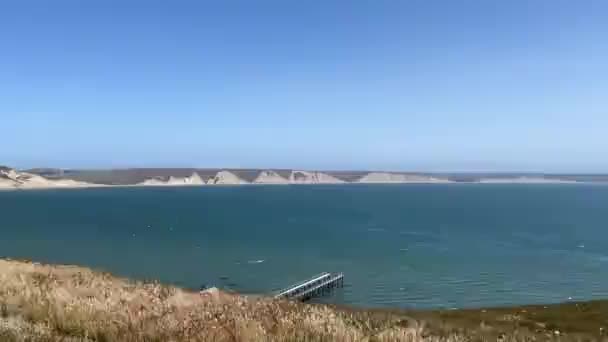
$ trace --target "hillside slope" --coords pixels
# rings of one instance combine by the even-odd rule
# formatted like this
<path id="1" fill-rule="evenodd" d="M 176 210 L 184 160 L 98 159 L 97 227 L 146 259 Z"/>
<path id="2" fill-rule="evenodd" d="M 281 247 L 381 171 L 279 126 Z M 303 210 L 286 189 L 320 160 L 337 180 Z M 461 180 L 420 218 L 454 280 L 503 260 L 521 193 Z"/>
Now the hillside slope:
<path id="1" fill-rule="evenodd" d="M 604 330 L 608 321 L 608 301 L 490 309 L 434 311 L 397 311 L 353 309 L 321 305 L 312 305 L 260 297 L 246 297 L 213 289 L 198 293 L 160 284 L 135 282 L 76 266 L 56 266 L 0 259 L 0 341 L 262 341 L 530 341 L 545 340 L 568 341 L 601 341 L 607 337 Z"/>

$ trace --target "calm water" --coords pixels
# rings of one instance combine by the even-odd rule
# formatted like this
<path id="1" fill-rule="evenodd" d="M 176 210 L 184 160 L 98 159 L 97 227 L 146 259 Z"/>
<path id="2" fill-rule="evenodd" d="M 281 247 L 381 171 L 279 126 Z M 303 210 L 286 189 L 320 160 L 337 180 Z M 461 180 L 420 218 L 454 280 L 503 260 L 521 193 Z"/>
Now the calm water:
<path id="1" fill-rule="evenodd" d="M 379 307 L 459 307 L 565 301 L 569 297 L 576 299 L 608 298 L 608 185 L 493 185 L 455 184 L 450 185 L 394 185 L 256 186 L 194 188 L 141 188 L 0 192 L 0 256 L 91 266 L 122 275 L 146 279 L 157 279 L 192 288 L 205 284 L 231 288 L 243 292 L 268 292 L 323 271 L 341 271 L 345 273 L 345 288 L 325 301 Z"/>

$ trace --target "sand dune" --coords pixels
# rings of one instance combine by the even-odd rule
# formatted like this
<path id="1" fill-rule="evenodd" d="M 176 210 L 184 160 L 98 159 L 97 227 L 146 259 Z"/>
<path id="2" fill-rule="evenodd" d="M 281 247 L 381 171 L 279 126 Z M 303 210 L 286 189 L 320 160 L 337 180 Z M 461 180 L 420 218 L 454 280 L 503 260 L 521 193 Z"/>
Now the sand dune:
<path id="1" fill-rule="evenodd" d="M 289 178 L 289 182 L 295 184 L 335 184 L 344 183 L 346 182 L 335 177 L 321 172 L 313 171 L 293 171 Z"/>
<path id="2" fill-rule="evenodd" d="M 248 184 L 248 182 L 240 178 L 236 175 L 230 171 L 222 170 L 213 177 L 208 180 L 207 184 L 224 185 Z"/>
<path id="3" fill-rule="evenodd" d="M 429 176 L 422 175 L 402 174 L 398 173 L 378 172 L 372 172 L 362 177 L 362 178 L 357 181 L 359 183 L 441 183 L 450 182 L 446 179 L 442 179 Z"/>
<path id="4" fill-rule="evenodd" d="M 277 173 L 275 171 L 267 170 L 265 171 L 261 171 L 254 181 L 253 182 L 253 183 L 258 184 L 289 184 L 289 180 L 281 176 Z"/>

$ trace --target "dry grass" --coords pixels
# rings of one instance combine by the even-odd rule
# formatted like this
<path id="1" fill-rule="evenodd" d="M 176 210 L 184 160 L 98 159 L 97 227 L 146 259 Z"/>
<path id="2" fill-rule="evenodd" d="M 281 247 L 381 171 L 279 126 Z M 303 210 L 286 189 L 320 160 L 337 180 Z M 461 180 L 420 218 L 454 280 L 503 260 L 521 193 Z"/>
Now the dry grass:
<path id="1" fill-rule="evenodd" d="M 557 334 L 545 328 L 534 330 L 516 320 L 495 325 L 461 317 L 447 318 L 440 313 L 423 312 L 415 313 L 349 310 L 320 305 L 312 305 L 261 298 L 250 298 L 217 291 L 195 293 L 157 283 L 145 284 L 116 278 L 108 274 L 71 266 L 53 266 L 6 260 L 0 260 L 0 341 L 403 341 L 528 341 L 554 339 L 565 340 L 570 336 L 576 340 L 602 339 L 599 334 Z M 454 326 L 450 321 L 461 323 Z"/>

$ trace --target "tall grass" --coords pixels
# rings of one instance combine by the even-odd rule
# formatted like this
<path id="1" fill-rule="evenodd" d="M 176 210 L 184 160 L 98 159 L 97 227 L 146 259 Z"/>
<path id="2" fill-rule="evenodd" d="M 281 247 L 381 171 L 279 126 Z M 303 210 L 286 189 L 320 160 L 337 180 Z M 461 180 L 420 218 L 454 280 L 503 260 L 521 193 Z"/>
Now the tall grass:
<path id="1" fill-rule="evenodd" d="M 265 298 L 250 298 L 213 290 L 197 293 L 155 283 L 134 282 L 84 268 L 69 266 L 53 266 L 6 260 L 0 260 L 0 341 L 241 341 L 460 341 L 481 340 L 522 341 L 535 340 L 538 336 L 555 339 L 553 334 L 534 335 L 524 328 L 505 332 L 489 329 L 485 326 L 468 325 L 465 330 L 442 323 L 431 325 L 402 313 L 396 313 L 342 309 L 321 305 L 311 305 Z"/>

